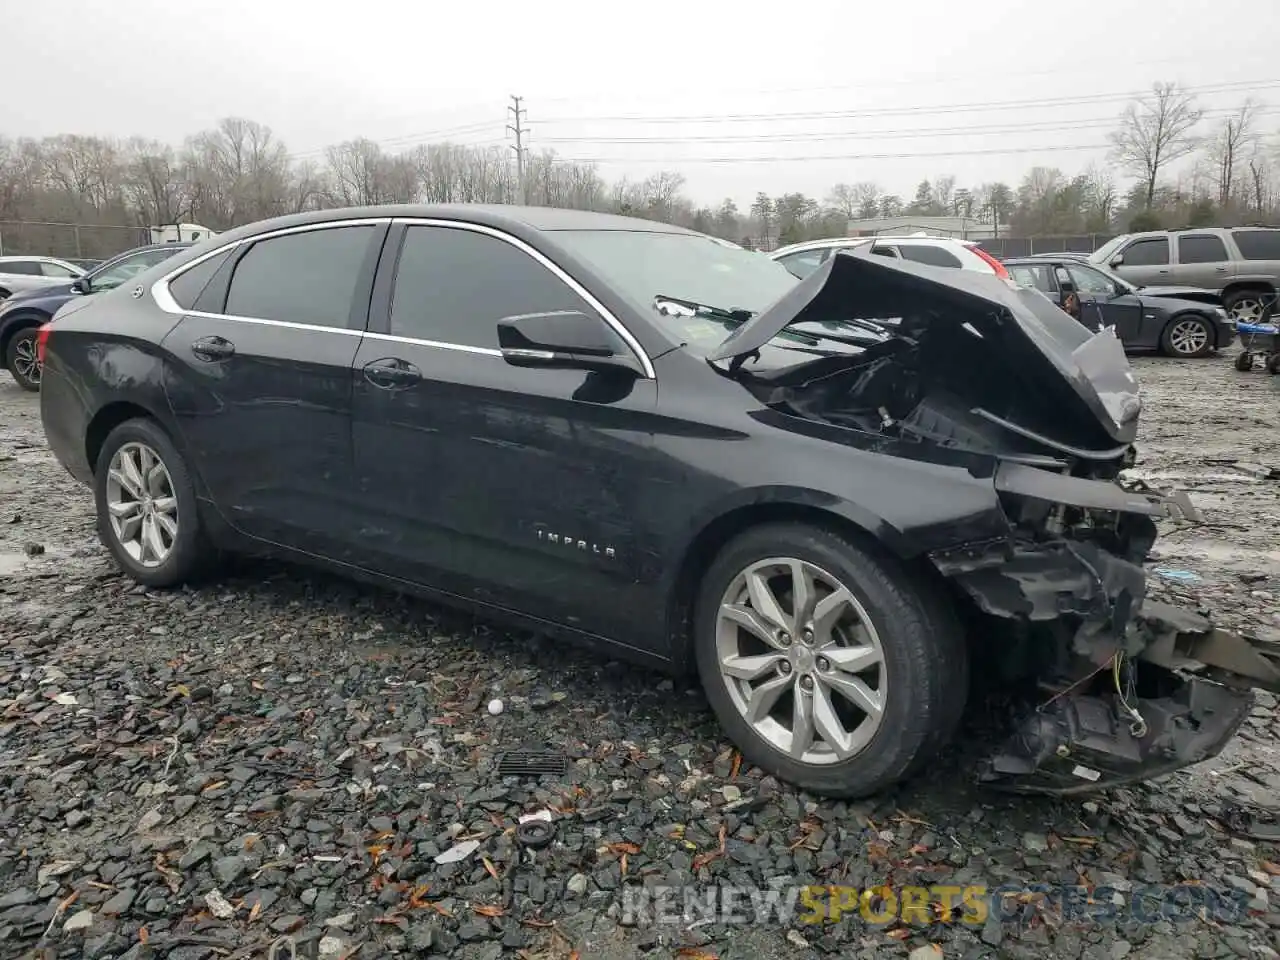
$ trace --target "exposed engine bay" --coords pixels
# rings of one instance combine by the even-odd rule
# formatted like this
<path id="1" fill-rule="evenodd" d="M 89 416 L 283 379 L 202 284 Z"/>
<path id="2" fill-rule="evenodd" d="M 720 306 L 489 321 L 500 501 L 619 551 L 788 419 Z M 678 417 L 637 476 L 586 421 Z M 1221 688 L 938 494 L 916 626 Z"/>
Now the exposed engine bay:
<path id="1" fill-rule="evenodd" d="M 1254 687 L 1280 691 L 1280 649 L 1217 630 L 1201 617 L 1147 600 L 1145 564 L 1157 537 L 1156 519 L 1199 522 L 1203 519 L 1185 494 L 1160 492 L 1122 478 L 1134 463 L 1139 401 L 1136 381 L 1113 331 L 1089 332 L 1039 293 L 959 270 L 925 269 L 856 253 L 834 255 L 789 296 L 726 340 L 717 357 L 762 402 L 782 413 L 864 434 L 879 452 L 955 463 L 956 455 L 989 469 L 1009 527 L 1003 536 L 932 552 L 927 558 L 972 612 L 971 645 L 984 675 L 1024 693 L 1011 717 L 1009 738 L 979 767 L 980 781 L 1022 792 L 1072 793 L 1155 776 L 1217 755 L 1248 714 Z M 767 339 L 783 328 L 833 341 L 826 356 L 813 347 L 793 351 L 776 341 L 762 364 Z"/>

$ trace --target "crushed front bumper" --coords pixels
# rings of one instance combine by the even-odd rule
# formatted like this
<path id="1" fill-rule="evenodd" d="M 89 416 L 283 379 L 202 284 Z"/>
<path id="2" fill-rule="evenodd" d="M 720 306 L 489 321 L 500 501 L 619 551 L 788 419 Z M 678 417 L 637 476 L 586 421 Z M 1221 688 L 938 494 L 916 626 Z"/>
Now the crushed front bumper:
<path id="1" fill-rule="evenodd" d="M 1057 644 L 1041 662 L 1053 677 L 1037 675 L 1042 685 L 1038 703 L 1014 718 L 1012 734 L 978 767 L 979 782 L 1016 792 L 1058 795 L 1097 791 L 1162 775 L 1216 756 L 1235 734 L 1250 712 L 1255 687 L 1280 693 L 1280 645 L 1221 631 L 1203 617 L 1147 598 L 1145 568 L 1086 541 L 976 543 L 930 556 L 936 568 L 969 595 L 980 611 L 1010 623 L 1052 625 L 1029 643 Z M 1155 536 L 1154 517 L 1201 520 L 1184 494 L 1171 496 L 1062 477 L 1047 480 L 1040 471 L 1015 470 L 996 481 L 1012 492 L 1124 513 L 1137 554 L 1145 555 Z M 1147 679 L 1139 693 L 1131 683 L 1141 670 Z"/>
<path id="2" fill-rule="evenodd" d="M 1018 719 L 1013 735 L 979 767 L 978 781 L 1014 792 L 1061 795 L 1097 791 L 1159 776 L 1217 756 L 1247 718 L 1254 701 L 1253 687 L 1280 693 L 1280 645 L 1217 630 L 1206 619 L 1163 603 L 1149 602 L 1136 616 L 1122 646 L 1140 648 L 1139 659 L 1168 670 L 1178 685 L 1165 696 L 1137 699 L 1131 705 L 1142 718 L 1144 730 L 1119 708 L 1115 696 L 1068 695 L 1055 698 Z"/>

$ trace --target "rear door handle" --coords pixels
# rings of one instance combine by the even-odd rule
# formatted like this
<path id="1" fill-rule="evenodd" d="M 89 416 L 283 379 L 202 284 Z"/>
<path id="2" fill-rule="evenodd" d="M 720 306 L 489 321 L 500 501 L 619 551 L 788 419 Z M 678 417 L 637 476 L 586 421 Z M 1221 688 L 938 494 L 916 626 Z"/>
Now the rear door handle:
<path id="1" fill-rule="evenodd" d="M 413 385 L 421 380 L 421 371 L 413 364 L 400 358 L 384 358 L 367 363 L 362 369 L 366 380 L 375 386 L 384 389 L 402 389 Z"/>
<path id="2" fill-rule="evenodd" d="M 200 359 L 212 362 L 229 358 L 235 354 L 234 344 L 230 341 L 218 336 L 210 336 L 194 341 L 190 348 L 193 354 Z"/>

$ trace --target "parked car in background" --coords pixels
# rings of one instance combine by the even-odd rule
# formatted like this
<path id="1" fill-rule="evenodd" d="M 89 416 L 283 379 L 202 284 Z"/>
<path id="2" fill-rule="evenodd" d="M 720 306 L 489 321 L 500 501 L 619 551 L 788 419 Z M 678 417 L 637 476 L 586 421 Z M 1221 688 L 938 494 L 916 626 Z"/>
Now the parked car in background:
<path id="1" fill-rule="evenodd" d="M 140 275 L 129 287 L 66 305 L 41 331 L 41 419 L 52 454 L 93 493 L 101 539 L 126 575 L 153 588 L 182 584 L 226 550 L 264 551 L 307 560 L 681 673 L 697 670 L 715 713 L 748 762 L 816 794 L 864 796 L 926 769 L 959 727 L 972 668 L 1054 696 L 1026 711 L 984 772 L 987 779 L 1030 791 L 1109 787 L 1204 760 L 1220 752 L 1253 706 L 1251 692 L 1164 665 L 1207 656 L 1188 642 L 1170 659 L 1139 609 L 1157 517 L 1199 517 L 1188 497 L 1124 485 L 1142 410 L 1137 381 L 1112 330 L 1090 334 L 1039 293 L 990 275 L 856 253 L 830 257 L 803 282 L 767 258 L 670 225 L 572 210 L 485 205 L 393 206 L 303 213 L 234 229 Z M 899 324 L 865 349 L 850 342 L 850 328 L 885 317 Z M 1245 673 L 1250 645 L 1218 630 L 1213 643 Z M 1078 723 L 1077 717 L 1116 717 L 1122 708 L 1161 726 Z M 1148 653 L 1147 684 L 1138 688 L 1128 661 Z M 1086 685 L 1111 660 L 1119 681 Z"/>
<path id="2" fill-rule="evenodd" d="M 1133 286 L 1122 278 L 1094 264 L 1066 258 L 1031 257 L 1004 261 L 1012 279 L 1020 285 L 1038 289 L 1060 306 L 1066 306 L 1068 297 L 1073 293 L 1079 302 L 1080 321 L 1095 330 L 1105 326 L 1113 327 L 1125 347 L 1132 350 L 1158 350 L 1171 356 L 1200 358 L 1235 341 L 1235 325 L 1221 306 Z"/>
<path id="3" fill-rule="evenodd" d="M 974 241 L 919 234 L 908 236 L 848 237 L 807 241 L 782 247 L 769 255 L 800 279 L 808 277 L 837 250 L 867 250 L 873 254 L 935 266 L 964 269 L 982 273 L 1008 277 L 1004 266 Z"/>
<path id="4" fill-rule="evenodd" d="M 67 262 L 79 267 L 87 271 L 91 270 L 104 262 L 102 259 L 90 259 L 77 257 L 75 258 L 64 258 Z"/>
<path id="5" fill-rule="evenodd" d="M 51 319 L 60 307 L 75 297 L 100 293 L 117 287 L 143 271 L 193 245 L 189 242 L 151 245 L 127 251 L 106 262 L 87 274 L 70 282 L 31 288 L 13 295 L 0 303 L 0 358 L 20 387 L 33 391 L 39 388 L 40 370 L 36 347 L 36 328 Z"/>
<path id="6" fill-rule="evenodd" d="M 1061 252 L 1039 253 L 1029 254 L 1025 256 L 1015 258 L 1023 260 L 1041 260 L 1045 259 L 1052 260 L 1076 260 L 1087 261 L 1092 254 L 1087 253 L 1068 251 L 1059 251 Z M 1006 262 L 1013 257 L 1002 257 L 1001 259 Z"/>
<path id="7" fill-rule="evenodd" d="M 1089 263 L 1109 268 L 1134 285 L 1177 284 L 1220 291 L 1225 310 L 1236 321 L 1257 323 L 1269 298 L 1274 297 L 1280 284 L 1280 228 L 1260 227 L 1196 228 L 1172 231 L 1155 231 L 1120 235 L 1090 254 Z"/>
<path id="8" fill-rule="evenodd" d="M 6 298 L 19 291 L 39 287 L 63 284 L 84 275 L 85 269 L 63 259 L 41 256 L 0 256 L 0 299 Z"/>

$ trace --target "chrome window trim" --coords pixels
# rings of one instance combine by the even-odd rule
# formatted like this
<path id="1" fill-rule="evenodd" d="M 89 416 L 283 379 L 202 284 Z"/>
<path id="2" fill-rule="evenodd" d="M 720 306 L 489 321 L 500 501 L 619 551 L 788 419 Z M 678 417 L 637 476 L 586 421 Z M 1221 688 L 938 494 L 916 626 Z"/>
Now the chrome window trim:
<path id="1" fill-rule="evenodd" d="M 200 313 L 183 309 L 173 298 L 167 286 L 182 274 L 213 257 L 235 250 L 244 245 L 276 237 L 319 230 L 345 227 L 382 225 L 391 222 L 391 217 L 379 217 L 329 221 L 286 228 L 270 231 L 223 244 L 169 272 L 152 284 L 151 294 L 158 307 L 166 313 L 220 319 L 241 320 L 309 329 L 334 330 L 363 333 L 359 331 L 322 325 L 310 325 L 225 314 Z"/>
<path id="2" fill-rule="evenodd" d="M 385 342 L 398 342 L 501 358 L 502 350 L 345 328 L 185 310 L 176 302 L 168 288 L 170 282 L 206 260 L 251 243 L 286 235 L 349 226 L 392 224 L 431 226 L 465 230 L 490 236 L 516 247 L 540 264 L 591 306 L 598 314 L 623 340 L 639 361 L 646 379 L 655 380 L 656 376 L 651 360 L 630 331 L 596 298 L 562 268 L 520 239 L 495 228 L 471 222 L 419 217 L 377 217 L 308 224 L 271 231 L 223 244 L 165 274 L 151 286 L 152 299 L 162 311 L 174 315 L 236 321 L 294 329 L 323 331 L 364 337 Z"/>
<path id="3" fill-rule="evenodd" d="M 433 340 L 372 332 L 365 332 L 364 336 L 368 339 L 396 343 L 404 343 L 469 353 L 486 356 L 502 357 L 502 352 L 497 349 L 480 347 L 469 345 L 451 343 Z"/>
<path id="4" fill-rule="evenodd" d="M 514 246 L 543 266 L 595 310 L 602 320 L 614 330 L 624 341 L 640 363 L 645 379 L 655 380 L 656 376 L 651 360 L 636 339 L 614 314 L 561 267 L 528 244 L 518 238 L 492 227 L 468 222 L 416 217 L 395 217 L 392 222 L 398 224 L 442 227 L 467 230 L 493 237 Z M 494 355 L 501 356 L 501 351 L 491 351 Z"/>

